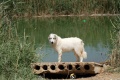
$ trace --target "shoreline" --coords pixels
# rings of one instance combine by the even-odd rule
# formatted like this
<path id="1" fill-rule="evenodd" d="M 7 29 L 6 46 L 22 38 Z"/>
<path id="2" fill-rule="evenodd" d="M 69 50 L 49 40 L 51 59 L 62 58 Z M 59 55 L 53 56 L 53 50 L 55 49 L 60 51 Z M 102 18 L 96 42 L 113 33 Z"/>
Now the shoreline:
<path id="1" fill-rule="evenodd" d="M 90 14 L 85 15 L 87 14 L 76 15 L 72 14 L 68 15 L 51 15 L 47 14 L 49 15 L 45 15 L 35 16 L 31 16 L 35 18 L 44 17 L 68 17 L 66 16 L 71 17 L 80 17 L 89 16 L 94 17 L 97 16 L 95 17 L 104 16 L 120 16 L 120 14 L 92 14 L 88 15 Z"/>

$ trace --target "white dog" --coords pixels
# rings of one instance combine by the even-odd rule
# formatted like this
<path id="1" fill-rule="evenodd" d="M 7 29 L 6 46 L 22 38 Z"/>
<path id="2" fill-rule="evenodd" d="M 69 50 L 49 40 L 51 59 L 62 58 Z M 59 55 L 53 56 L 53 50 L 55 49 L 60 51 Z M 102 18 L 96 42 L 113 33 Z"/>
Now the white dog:
<path id="1" fill-rule="evenodd" d="M 75 56 L 76 56 L 77 63 L 78 62 L 80 61 L 81 63 L 83 60 L 83 58 L 87 58 L 87 54 L 84 49 L 84 45 L 83 41 L 79 38 L 75 37 L 67 38 L 62 38 L 55 34 L 51 33 L 48 38 L 50 43 L 51 43 L 52 47 L 58 52 L 58 62 L 62 62 L 61 61 L 62 52 L 73 51 Z"/>

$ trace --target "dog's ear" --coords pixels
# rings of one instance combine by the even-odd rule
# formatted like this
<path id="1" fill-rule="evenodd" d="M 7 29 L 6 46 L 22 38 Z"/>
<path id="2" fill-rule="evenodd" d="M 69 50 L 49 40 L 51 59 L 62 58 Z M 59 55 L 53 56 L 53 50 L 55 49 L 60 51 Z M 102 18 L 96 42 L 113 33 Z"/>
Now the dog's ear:
<path id="1" fill-rule="evenodd" d="M 58 37 L 55 33 L 54 35 L 56 39 L 56 41 Z"/>

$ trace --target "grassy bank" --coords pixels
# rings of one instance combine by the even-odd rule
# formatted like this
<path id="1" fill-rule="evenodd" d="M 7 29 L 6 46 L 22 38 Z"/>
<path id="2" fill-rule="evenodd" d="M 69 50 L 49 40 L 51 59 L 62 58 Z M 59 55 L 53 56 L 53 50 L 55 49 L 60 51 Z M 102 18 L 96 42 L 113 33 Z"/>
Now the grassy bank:
<path id="1" fill-rule="evenodd" d="M 30 64 L 34 62 L 38 61 L 39 56 L 35 53 L 35 49 L 34 46 L 35 40 L 30 38 L 25 34 L 25 29 L 23 35 L 18 35 L 17 30 L 17 21 L 14 21 L 12 16 L 15 14 L 12 14 L 16 11 L 18 11 L 15 7 L 11 8 L 10 7 L 7 3 L 9 2 L 8 0 L 8 2 L 4 2 L 0 4 L 0 16 L 1 14 L 0 20 L 1 18 L 0 23 L 0 79 L 3 80 L 29 80 L 34 79 L 37 77 L 32 73 L 31 69 Z"/>
<path id="2" fill-rule="evenodd" d="M 14 32 L 15 27 L 14 29 L 14 26 L 11 30 L 13 31 L 9 33 L 11 33 L 10 36 L 12 37 L 8 37 L 8 34 L 5 35 L 1 30 L 0 28 L 0 33 L 1 31 L 0 35 L 1 33 L 0 37 L 1 41 L 0 39 L 0 78 L 2 78 L 2 80 L 6 79 L 9 80 L 14 80 L 18 79 L 22 80 L 20 79 L 26 80 L 24 79 L 28 80 L 34 78 L 35 78 L 35 77 L 31 71 L 30 65 L 32 62 L 36 62 L 38 58 L 34 50 L 34 43 L 33 41 L 28 39 L 28 41 L 25 35 L 24 36 L 20 36 L 16 34 L 18 33 Z"/>
<path id="3" fill-rule="evenodd" d="M 114 28 L 113 33 L 114 34 L 116 35 L 114 36 L 112 36 L 112 40 L 113 48 L 112 53 L 110 57 L 110 62 L 112 66 L 116 68 L 116 67 L 120 67 L 120 16 L 117 16 L 115 20 L 110 22 L 112 23 L 112 24 Z M 120 69 L 119 70 L 120 72 Z"/>
<path id="4" fill-rule="evenodd" d="M 5 0 L 2 2 L 1 0 L 2 4 L 3 2 L 7 3 L 7 6 L 5 8 L 7 9 L 12 8 L 10 9 L 14 8 L 17 10 L 13 10 L 14 16 L 31 16 L 36 15 L 34 16 L 47 15 L 66 15 L 75 14 L 73 15 L 87 14 L 85 15 L 92 14 L 119 14 L 120 12 L 120 0 L 9 0 L 5 1 Z"/>

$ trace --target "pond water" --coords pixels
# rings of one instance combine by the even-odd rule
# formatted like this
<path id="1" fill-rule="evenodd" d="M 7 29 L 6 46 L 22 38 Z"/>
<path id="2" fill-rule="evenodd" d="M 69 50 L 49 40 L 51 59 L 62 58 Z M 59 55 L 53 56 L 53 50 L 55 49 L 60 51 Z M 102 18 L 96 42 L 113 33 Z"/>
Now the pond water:
<path id="1" fill-rule="evenodd" d="M 50 33 L 54 33 L 62 37 L 62 38 L 69 37 L 78 37 L 82 39 L 84 41 L 85 45 L 85 49 L 88 55 L 87 59 L 82 60 L 85 62 L 102 62 L 109 58 L 108 56 L 111 50 L 112 45 L 111 47 L 110 33 L 112 30 L 112 26 L 110 22 L 111 17 L 49 17 L 47 18 L 36 18 L 24 19 L 20 19 L 18 22 L 18 30 L 21 35 L 23 35 L 25 29 L 25 31 L 27 36 L 31 37 L 31 39 L 35 40 L 35 43 L 36 53 L 42 55 L 42 57 L 40 60 L 40 61 L 47 62 L 57 62 L 58 60 L 58 55 L 56 51 L 51 47 L 48 41 L 48 37 Z M 75 56 L 74 56 L 73 52 L 65 52 L 67 53 L 63 53 L 62 57 L 62 61 L 65 62 L 75 62 L 76 60 Z"/>

